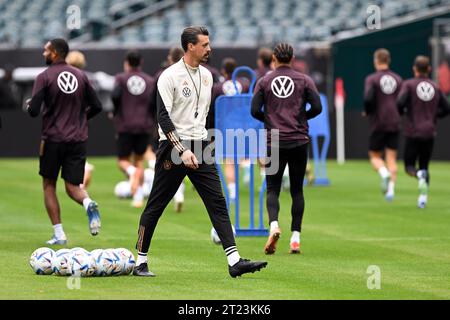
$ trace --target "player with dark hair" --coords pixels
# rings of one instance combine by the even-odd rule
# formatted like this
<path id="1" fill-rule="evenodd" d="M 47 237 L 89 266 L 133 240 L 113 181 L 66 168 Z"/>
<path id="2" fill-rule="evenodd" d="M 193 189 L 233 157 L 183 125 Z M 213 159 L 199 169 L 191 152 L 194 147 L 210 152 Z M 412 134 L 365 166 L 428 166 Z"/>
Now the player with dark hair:
<path id="1" fill-rule="evenodd" d="M 258 80 L 264 76 L 273 69 L 271 68 L 272 64 L 272 53 L 273 55 L 272 49 L 264 47 L 259 49 L 257 57 L 257 69 L 254 70 L 256 74 Z"/>
<path id="2" fill-rule="evenodd" d="M 389 51 L 385 49 L 377 49 L 374 54 L 374 61 L 375 72 L 366 77 L 365 81 L 364 102 L 364 111 L 363 115 L 367 115 L 370 121 L 371 133 L 369 141 L 369 157 L 373 168 L 379 173 L 382 182 L 381 188 L 386 200 L 392 201 L 394 197 L 397 174 L 397 154 L 400 125 L 401 120 L 396 105 L 396 100 L 402 81 L 401 77 L 389 68 L 391 60 Z M 385 162 L 383 159 L 383 152 L 385 157 Z"/>
<path id="3" fill-rule="evenodd" d="M 33 89 L 32 98 L 27 101 L 27 111 L 33 117 L 37 117 L 42 112 L 42 133 L 40 149 L 40 169 L 39 173 L 43 178 L 44 199 L 47 211 L 54 228 L 54 235 L 46 244 L 53 245 L 63 245 L 67 243 L 67 238 L 63 230 L 61 219 L 60 208 L 56 193 L 56 182 L 61 168 L 67 194 L 75 201 L 85 207 L 88 216 L 91 235 L 97 235 L 101 226 L 97 203 L 91 200 L 86 191 L 79 187 L 83 180 L 86 157 L 86 142 L 88 138 L 88 128 L 87 121 L 102 110 L 102 106 L 89 82 L 88 78 L 82 71 L 67 64 L 65 60 L 70 48 L 64 39 L 53 39 L 46 43 L 43 55 L 48 68 L 37 76 Z"/>
<path id="4" fill-rule="evenodd" d="M 267 130 L 267 139 L 268 157 L 273 152 L 279 152 L 279 164 L 277 172 L 271 175 L 267 174 L 267 197 L 266 201 L 270 225 L 270 234 L 264 249 L 266 255 L 275 253 L 277 242 L 281 234 L 278 222 L 279 208 L 279 196 L 281 188 L 283 173 L 287 164 L 289 165 L 290 189 L 292 200 L 292 206 L 291 210 L 292 220 L 291 226 L 292 236 L 290 242 L 290 253 L 300 253 L 300 235 L 305 204 L 303 192 L 303 184 L 308 156 L 308 146 L 310 139 L 308 132 L 308 121 L 321 113 L 322 107 L 319 94 L 313 80 L 309 77 L 292 69 L 291 63 L 293 58 L 293 47 L 286 43 L 280 43 L 273 49 L 273 57 L 275 70 L 261 78 L 256 87 L 254 96 L 252 100 L 251 113 L 257 119 L 264 122 Z M 274 142 L 271 138 L 272 130 L 279 130 L 279 135 Z M 308 102 L 312 106 L 307 112 L 305 107 Z M 261 110 L 264 105 L 264 111 Z"/>
<path id="5" fill-rule="evenodd" d="M 153 97 L 154 83 L 153 78 L 141 70 L 142 59 L 140 53 L 136 51 L 131 51 L 127 53 L 124 62 L 124 72 L 120 73 L 116 75 L 114 88 L 111 95 L 114 106 L 114 122 L 117 134 L 118 164 L 120 169 L 129 177 L 133 196 L 132 206 L 138 208 L 143 206 L 144 202 L 143 184 L 144 182 L 144 161 L 143 157 L 147 149 L 150 137 L 150 132 L 155 125 L 154 116 L 154 109 L 155 109 Z"/>
<path id="6" fill-rule="evenodd" d="M 203 27 L 188 27 L 182 32 L 181 41 L 185 54 L 182 59 L 165 70 L 161 75 L 157 84 L 157 111 L 159 127 L 160 143 L 157 154 L 153 186 L 146 206 L 141 217 L 136 247 L 138 251 L 138 256 L 133 274 L 137 276 L 155 276 L 148 270 L 147 257 L 152 237 L 158 221 L 167 205 L 175 193 L 183 179 L 187 175 L 200 195 L 205 205 L 212 223 L 219 236 L 228 261 L 229 273 L 232 277 L 240 276 L 245 273 L 257 271 L 266 266 L 268 262 L 252 262 L 245 259 L 241 259 L 237 249 L 225 200 L 223 196 L 217 169 L 214 163 L 209 164 L 209 161 L 197 161 L 208 145 L 207 139 L 206 120 L 210 105 L 213 83 L 212 74 L 200 64 L 207 60 L 211 51 L 208 30 Z"/>
<path id="7" fill-rule="evenodd" d="M 425 208 L 428 200 L 428 192 L 430 180 L 429 165 L 432 154 L 435 135 L 436 137 L 436 119 L 450 114 L 450 106 L 444 94 L 433 81 L 429 79 L 431 68 L 429 58 L 424 56 L 417 56 L 413 65 L 414 78 L 406 80 L 403 84 L 397 99 L 397 104 L 400 114 L 405 115 L 404 131 L 405 139 L 404 164 L 407 174 L 418 179 L 419 196 L 417 204 L 418 208 Z"/>

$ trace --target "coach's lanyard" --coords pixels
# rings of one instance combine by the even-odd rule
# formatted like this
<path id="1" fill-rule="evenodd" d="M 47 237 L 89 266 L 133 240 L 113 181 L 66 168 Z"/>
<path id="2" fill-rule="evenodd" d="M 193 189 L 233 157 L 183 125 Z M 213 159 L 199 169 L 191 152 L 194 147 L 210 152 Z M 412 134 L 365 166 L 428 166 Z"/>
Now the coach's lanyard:
<path id="1" fill-rule="evenodd" d="M 202 83 L 201 80 L 201 76 L 200 67 L 198 68 L 199 76 L 199 89 L 197 89 L 197 87 L 191 74 L 184 60 L 184 58 L 182 58 L 184 65 L 189 76 L 192 82 L 195 89 L 197 98 L 196 109 L 196 110 L 194 115 L 196 119 L 198 115 L 199 98 L 200 100 L 201 87 Z"/>

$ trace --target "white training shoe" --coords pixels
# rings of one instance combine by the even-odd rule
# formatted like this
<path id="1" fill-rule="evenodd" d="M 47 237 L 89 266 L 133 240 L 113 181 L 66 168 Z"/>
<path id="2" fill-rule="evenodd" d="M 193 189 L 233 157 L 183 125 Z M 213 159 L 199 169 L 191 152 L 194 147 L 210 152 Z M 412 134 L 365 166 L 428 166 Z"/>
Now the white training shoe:
<path id="1" fill-rule="evenodd" d="M 427 195 L 419 195 L 418 200 L 418 201 L 417 205 L 419 209 L 423 209 L 426 208 L 427 202 Z"/>
<path id="2" fill-rule="evenodd" d="M 67 239 L 68 238 L 64 237 L 58 239 L 54 234 L 51 239 L 47 241 L 46 242 L 47 245 L 66 245 L 67 243 Z"/>

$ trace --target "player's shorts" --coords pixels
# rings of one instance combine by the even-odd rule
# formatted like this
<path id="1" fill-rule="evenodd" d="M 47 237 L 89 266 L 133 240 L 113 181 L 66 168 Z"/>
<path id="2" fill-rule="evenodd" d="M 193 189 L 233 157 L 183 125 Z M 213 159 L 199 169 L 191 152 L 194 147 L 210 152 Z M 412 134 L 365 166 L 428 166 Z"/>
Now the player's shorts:
<path id="1" fill-rule="evenodd" d="M 119 132 L 117 140 L 117 154 L 119 158 L 132 156 L 130 154 L 143 155 L 145 154 L 149 141 L 149 134 L 146 133 L 142 134 L 120 133 Z"/>
<path id="2" fill-rule="evenodd" d="M 399 132 L 388 132 L 374 131 L 371 135 L 369 141 L 369 150 L 372 151 L 382 151 L 386 148 L 394 150 L 398 150 L 399 140 Z"/>
<path id="3" fill-rule="evenodd" d="M 86 142 L 75 142 L 71 143 L 63 142 L 58 142 L 42 141 L 40 149 L 40 169 L 39 174 L 46 179 L 57 180 L 61 167 L 62 169 L 62 173 L 61 175 L 64 180 L 74 185 L 79 185 L 83 182 L 86 158 Z"/>

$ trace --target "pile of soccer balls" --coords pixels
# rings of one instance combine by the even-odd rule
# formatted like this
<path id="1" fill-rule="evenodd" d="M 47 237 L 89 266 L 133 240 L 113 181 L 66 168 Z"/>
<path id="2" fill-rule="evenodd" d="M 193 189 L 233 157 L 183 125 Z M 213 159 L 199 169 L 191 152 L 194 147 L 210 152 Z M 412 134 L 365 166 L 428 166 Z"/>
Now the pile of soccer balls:
<path id="1" fill-rule="evenodd" d="M 82 248 L 62 249 L 55 251 L 49 248 L 44 247 L 38 249 L 33 252 L 30 258 L 30 265 L 36 274 L 41 275 L 47 275 L 54 274 L 60 276 L 79 276 L 83 277 L 96 276 L 108 276 L 127 275 L 131 273 L 135 265 L 135 260 L 133 254 L 128 250 L 124 248 L 101 250 L 103 249 L 97 249 L 90 252 Z"/>

